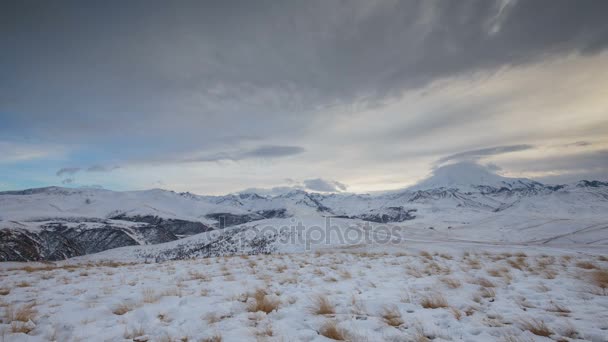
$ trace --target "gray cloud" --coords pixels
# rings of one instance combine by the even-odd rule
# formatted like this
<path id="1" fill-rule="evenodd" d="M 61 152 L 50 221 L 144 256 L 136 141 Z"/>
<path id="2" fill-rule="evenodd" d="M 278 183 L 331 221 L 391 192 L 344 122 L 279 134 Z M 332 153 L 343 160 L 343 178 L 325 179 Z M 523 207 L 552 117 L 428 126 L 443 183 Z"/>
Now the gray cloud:
<path id="1" fill-rule="evenodd" d="M 528 150 L 535 147 L 532 145 L 523 144 L 519 145 L 500 146 L 488 148 L 474 150 L 462 152 L 443 157 L 438 160 L 436 164 L 442 164 L 451 161 L 466 161 L 477 160 L 483 157 L 513 152 Z"/>
<path id="2" fill-rule="evenodd" d="M 249 134 L 278 137 L 305 129 L 311 122 L 304 114 L 328 106 L 357 103 L 375 105 L 408 89 L 420 86 L 441 78 L 537 61 L 549 55 L 574 52 L 589 54 L 602 51 L 608 43 L 607 1 L 578 2 L 573 12 L 571 0 L 506 2 L 502 1 L 419 1 L 308 1 L 304 2 L 246 1 L 209 2 L 187 1 L 176 3 L 132 1 L 127 5 L 115 1 L 92 7 L 75 1 L 52 4 L 45 2 L 3 2 L 0 9 L 2 26 L 0 37 L 2 76 L 0 95 L 4 122 L 0 132 L 9 136 L 17 131 L 60 143 L 74 143 L 83 139 L 111 150 L 124 160 L 143 153 L 168 155 L 197 147 L 212 148 L 229 133 L 236 142 Z M 120 149 L 124 142 L 136 147 L 134 152 Z M 159 148 L 161 135 L 174 140 Z"/>
<path id="3" fill-rule="evenodd" d="M 119 168 L 118 166 L 108 167 L 103 165 L 97 164 L 95 165 L 93 165 L 86 169 L 87 172 L 111 172 L 111 171 Z"/>
<path id="4" fill-rule="evenodd" d="M 207 155 L 185 158 L 178 161 L 184 162 L 209 162 L 225 160 L 239 161 L 239 160 L 259 158 L 264 159 L 269 159 L 285 157 L 299 154 L 305 152 L 304 148 L 297 146 L 290 146 L 268 145 L 248 150 L 241 150 L 230 152 L 224 152 Z"/>
<path id="5" fill-rule="evenodd" d="M 579 141 L 575 142 L 563 145 L 566 147 L 578 147 L 591 146 L 592 144 L 591 142 L 585 141 Z"/>
<path id="6" fill-rule="evenodd" d="M 62 168 L 57 171 L 56 174 L 58 176 L 69 175 L 73 175 L 75 174 L 81 170 L 81 168 L 75 167 L 65 167 L 67 168 Z"/>
<path id="7" fill-rule="evenodd" d="M 331 180 L 327 180 L 319 178 L 314 179 L 309 179 L 303 181 L 304 186 L 309 190 L 325 192 L 337 192 L 346 191 L 347 187 L 345 184 L 335 181 Z"/>
<path id="8" fill-rule="evenodd" d="M 66 185 L 74 183 L 75 179 L 72 177 L 68 178 L 67 178 L 63 180 L 62 179 L 62 184 Z"/>

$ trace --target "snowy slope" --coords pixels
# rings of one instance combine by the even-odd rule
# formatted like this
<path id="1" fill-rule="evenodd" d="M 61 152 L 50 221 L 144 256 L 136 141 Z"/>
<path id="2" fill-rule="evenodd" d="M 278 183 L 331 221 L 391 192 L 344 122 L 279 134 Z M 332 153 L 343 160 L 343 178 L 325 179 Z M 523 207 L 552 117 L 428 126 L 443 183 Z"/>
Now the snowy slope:
<path id="1" fill-rule="evenodd" d="M 499 176 L 478 165 L 463 162 L 436 169 L 430 178 L 410 188 L 383 194 L 324 194 L 293 190 L 273 196 L 251 193 L 232 194 L 223 196 L 206 196 L 155 189 L 146 191 L 117 192 L 99 189 L 74 189 L 53 187 L 0 193 L 0 260 L 26 260 L 61 259 L 119 247 L 168 243 L 165 254 L 176 255 L 180 245 L 189 241 L 199 249 L 208 241 L 199 233 L 235 226 L 235 232 L 265 225 L 288 226 L 301 221 L 324 223 L 329 216 L 342 227 L 359 226 L 367 223 L 399 227 L 409 236 L 418 239 L 489 242 L 494 243 L 608 244 L 608 182 L 584 181 L 561 186 L 546 185 L 527 179 L 516 179 Z M 274 237 L 267 241 L 241 239 L 252 253 L 282 250 L 273 243 Z M 212 252 L 193 252 L 196 256 L 238 252 L 238 247 L 227 245 L 236 238 L 223 236 L 222 247 L 215 246 Z"/>

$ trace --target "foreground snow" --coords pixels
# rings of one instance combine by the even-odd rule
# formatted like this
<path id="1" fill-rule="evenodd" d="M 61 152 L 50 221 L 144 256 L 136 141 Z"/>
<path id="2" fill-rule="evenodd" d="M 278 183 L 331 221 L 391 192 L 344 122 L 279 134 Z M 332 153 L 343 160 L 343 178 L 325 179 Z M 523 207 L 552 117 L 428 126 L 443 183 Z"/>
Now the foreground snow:
<path id="1" fill-rule="evenodd" d="M 582 250 L 564 250 L 548 247 L 523 252 L 525 247 L 456 245 L 452 244 L 430 246 L 422 244 L 393 247 L 386 252 L 360 250 L 353 246 L 312 253 L 221 257 L 146 264 L 88 263 L 84 260 L 53 264 L 5 263 L 0 266 L 0 336 L 7 341 L 137 340 L 162 341 L 178 340 L 211 341 L 329 341 L 328 337 L 353 341 L 524 341 L 577 340 L 608 341 L 608 296 L 606 291 L 608 258 Z"/>

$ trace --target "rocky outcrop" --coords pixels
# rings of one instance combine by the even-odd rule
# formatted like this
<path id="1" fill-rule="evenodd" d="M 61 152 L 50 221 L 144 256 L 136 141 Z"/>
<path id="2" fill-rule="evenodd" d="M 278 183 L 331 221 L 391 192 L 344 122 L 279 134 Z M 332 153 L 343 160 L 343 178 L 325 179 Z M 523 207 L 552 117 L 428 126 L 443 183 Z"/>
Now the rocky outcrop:
<path id="1" fill-rule="evenodd" d="M 354 216 L 350 216 L 349 218 L 354 218 L 372 222 L 380 223 L 403 222 L 403 221 L 415 219 L 416 216 L 413 214 L 418 210 L 414 209 L 406 209 L 401 206 L 397 207 L 388 207 L 376 210 L 371 210 L 368 212 Z"/>
<path id="2" fill-rule="evenodd" d="M 244 214 L 218 213 L 214 213 L 204 216 L 209 219 L 217 221 L 217 227 L 221 229 L 228 227 L 246 223 L 259 220 L 273 218 L 284 218 L 289 217 L 286 209 L 281 208 L 277 209 L 262 210 L 255 212 Z"/>

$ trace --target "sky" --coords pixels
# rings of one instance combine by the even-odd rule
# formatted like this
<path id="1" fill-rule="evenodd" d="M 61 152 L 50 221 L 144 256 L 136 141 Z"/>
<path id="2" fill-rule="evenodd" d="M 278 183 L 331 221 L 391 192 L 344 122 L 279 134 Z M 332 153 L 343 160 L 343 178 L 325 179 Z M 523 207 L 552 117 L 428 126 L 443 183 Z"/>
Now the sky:
<path id="1" fill-rule="evenodd" d="M 583 179 L 608 180 L 608 2 L 600 0 L 400 1 L 184 1 L 64 1 L 1 1 L 0 6 L 0 191 L 43 186 L 93 186 L 116 190 L 160 188 L 204 194 L 221 194 L 249 189 L 292 188 L 330 192 L 368 192 L 403 188 L 422 180 L 443 164 L 471 161 L 507 177 L 526 177 L 549 183 L 565 183 Z"/>

